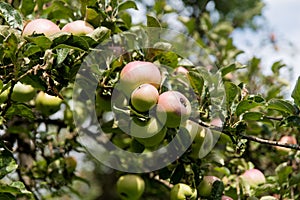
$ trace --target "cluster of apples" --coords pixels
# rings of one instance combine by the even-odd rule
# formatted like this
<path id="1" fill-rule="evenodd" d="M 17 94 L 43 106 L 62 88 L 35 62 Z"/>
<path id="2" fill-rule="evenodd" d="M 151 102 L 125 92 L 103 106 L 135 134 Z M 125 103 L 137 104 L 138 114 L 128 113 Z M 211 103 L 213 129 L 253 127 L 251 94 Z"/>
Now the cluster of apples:
<path id="1" fill-rule="evenodd" d="M 41 91 L 37 93 L 36 89 L 30 85 L 28 85 L 19 81 L 14 85 L 11 96 L 11 100 L 20 103 L 24 103 L 32 101 L 30 100 L 35 100 L 35 105 L 37 110 L 41 111 L 43 115 L 49 115 L 53 114 L 59 110 L 62 102 L 62 101 L 63 100 L 56 96 L 50 95 Z M 7 101 L 10 90 L 10 87 L 7 87 L 0 95 L 0 103 L 4 103 Z"/>
<path id="2" fill-rule="evenodd" d="M 24 36 L 28 36 L 34 34 L 43 34 L 47 37 L 60 32 L 66 32 L 71 33 L 75 35 L 85 35 L 94 31 L 94 27 L 90 24 L 89 23 L 82 20 L 78 20 L 68 23 L 61 29 L 60 29 L 58 25 L 47 19 L 43 19 L 41 18 L 39 19 L 35 19 L 27 23 L 24 28 L 22 34 Z"/>
<path id="3" fill-rule="evenodd" d="M 180 92 L 171 90 L 163 92 L 160 92 L 160 88 L 162 80 L 162 76 L 158 66 L 150 62 L 142 61 L 132 61 L 124 66 L 120 74 L 120 86 L 119 90 L 122 90 L 126 97 L 130 99 L 130 104 L 137 112 L 141 113 L 150 112 L 155 113 L 154 117 L 149 120 L 145 125 L 145 128 L 137 123 L 131 121 L 130 133 L 132 136 L 136 136 L 139 142 L 145 145 L 153 145 L 161 141 L 164 137 L 167 128 L 174 128 L 178 127 L 189 118 L 191 111 L 191 105 L 189 100 Z M 149 142 L 150 138 L 152 141 Z"/>

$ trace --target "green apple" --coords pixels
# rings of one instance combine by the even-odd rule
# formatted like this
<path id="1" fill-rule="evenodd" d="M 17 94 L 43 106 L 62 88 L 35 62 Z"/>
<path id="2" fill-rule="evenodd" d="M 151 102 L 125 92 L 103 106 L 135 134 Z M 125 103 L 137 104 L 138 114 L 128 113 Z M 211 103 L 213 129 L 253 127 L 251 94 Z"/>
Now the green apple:
<path id="1" fill-rule="evenodd" d="M 165 127 L 163 127 L 160 131 L 153 136 L 146 138 L 140 138 L 136 137 L 135 139 L 140 143 L 144 145 L 144 147 L 152 147 L 156 146 L 161 143 L 164 139 L 166 135 L 167 131 L 167 128 Z"/>
<path id="2" fill-rule="evenodd" d="M 181 123 L 183 123 L 190 117 L 191 111 L 191 105 L 188 99 L 181 93 L 177 91 L 169 91 L 162 93 L 159 97 L 156 111 L 158 119 L 168 127 L 173 128 L 179 127 Z"/>
<path id="3" fill-rule="evenodd" d="M 214 176 L 204 176 L 202 181 L 200 183 L 197 188 L 199 192 L 199 195 L 205 197 L 209 197 L 211 193 L 213 185 L 214 182 L 216 181 L 220 181 L 220 179 L 218 177 Z"/>
<path id="4" fill-rule="evenodd" d="M 173 200 L 196 200 L 197 196 L 197 190 L 192 188 L 188 185 L 183 183 L 179 183 L 175 185 L 174 185 L 171 190 L 170 195 L 170 199 Z"/>
<path id="5" fill-rule="evenodd" d="M 44 34 L 45 36 L 49 36 L 54 34 L 60 32 L 60 28 L 54 23 L 51 21 L 47 19 L 34 19 L 26 24 L 23 30 L 22 35 L 24 36 L 28 36 L 34 34 Z"/>
<path id="6" fill-rule="evenodd" d="M 75 35 L 85 35 L 90 33 L 94 31 L 94 27 L 92 25 L 85 21 L 81 20 L 77 20 L 72 22 L 71 22 L 65 25 L 62 29 L 63 32 L 67 32 L 71 33 Z"/>
<path id="7" fill-rule="evenodd" d="M 136 118 L 132 118 L 132 120 L 130 122 L 130 130 L 129 135 L 130 135 L 137 138 L 149 138 L 156 135 L 157 134 L 162 130 L 164 126 L 159 122 L 157 118 L 153 117 L 146 121 L 141 121 L 140 119 Z"/>
<path id="8" fill-rule="evenodd" d="M 161 75 L 159 68 L 154 64 L 150 62 L 140 61 L 133 61 L 124 66 L 120 74 L 120 86 L 122 91 L 128 96 L 130 96 L 133 90 L 137 88 L 138 86 L 143 84 L 145 83 L 152 84 L 156 89 L 160 86 L 162 78 Z"/>
<path id="9" fill-rule="evenodd" d="M 7 100 L 9 92 L 9 88 L 3 91 L 2 92 L 0 95 L 0 103 L 3 103 Z"/>
<path id="10" fill-rule="evenodd" d="M 191 147 L 192 150 L 190 154 L 191 157 L 196 159 L 199 158 L 199 151 L 200 151 L 204 141 L 205 137 L 205 128 L 201 126 L 197 123 L 193 121 L 189 120 L 186 121 L 186 122 L 182 124 L 182 128 L 183 127 L 188 131 L 190 135 L 193 140 Z"/>
<path id="11" fill-rule="evenodd" d="M 266 182 L 265 176 L 264 175 L 260 170 L 256 169 L 251 169 L 247 170 L 240 176 L 243 182 L 251 187 L 257 187 L 257 186 Z"/>
<path id="12" fill-rule="evenodd" d="M 148 111 L 157 103 L 159 95 L 157 88 L 150 84 L 142 84 L 132 92 L 131 97 L 131 103 L 134 108 L 138 111 L 140 112 L 144 112 Z"/>
<path id="13" fill-rule="evenodd" d="M 124 175 L 119 178 L 116 185 L 117 187 L 117 192 L 121 199 L 124 200 L 138 200 L 142 195 L 144 191 L 145 187 L 145 183 L 144 181 L 140 176 L 132 174 L 126 174 L 128 175 Z"/>
<path id="14" fill-rule="evenodd" d="M 12 96 L 11 94 L 11 99 L 18 102 L 27 102 L 33 99 L 33 98 L 36 94 L 36 90 L 31 85 L 27 85 L 20 82 L 17 82 L 14 86 Z"/>
<path id="15" fill-rule="evenodd" d="M 60 109 L 60 106 L 62 102 L 62 99 L 58 98 L 60 97 L 50 95 L 42 91 L 40 92 L 39 92 L 36 98 L 36 108 L 42 112 L 43 114 L 48 115 L 54 114 L 56 112 Z"/>

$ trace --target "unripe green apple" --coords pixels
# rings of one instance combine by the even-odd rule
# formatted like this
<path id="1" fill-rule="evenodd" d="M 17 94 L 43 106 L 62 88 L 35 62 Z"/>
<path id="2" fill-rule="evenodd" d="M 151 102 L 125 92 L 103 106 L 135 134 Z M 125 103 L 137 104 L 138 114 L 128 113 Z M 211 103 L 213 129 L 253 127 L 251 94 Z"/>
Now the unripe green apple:
<path id="1" fill-rule="evenodd" d="M 54 23 L 51 21 L 47 19 L 36 19 L 27 23 L 24 28 L 22 34 L 24 36 L 28 36 L 34 34 L 44 34 L 45 36 L 49 36 L 54 34 L 60 32 L 60 28 Z"/>
<path id="2" fill-rule="evenodd" d="M 192 188 L 188 185 L 183 183 L 179 183 L 175 185 L 174 185 L 171 190 L 170 195 L 170 200 L 188 200 L 186 199 L 192 200 L 196 200 L 197 196 L 197 190 L 193 188 Z"/>
<path id="3" fill-rule="evenodd" d="M 36 98 L 36 108 L 42 112 L 43 114 L 48 115 L 54 114 L 56 112 L 60 109 L 60 106 L 63 100 L 58 97 L 50 95 L 42 91 L 40 92 L 39 92 Z"/>
<path id="4" fill-rule="evenodd" d="M 0 103 L 3 103 L 7 100 L 9 92 L 9 88 L 5 90 L 0 94 Z"/>
<path id="5" fill-rule="evenodd" d="M 210 196 L 212 189 L 213 183 L 216 181 L 220 181 L 220 179 L 218 177 L 214 176 L 204 176 L 202 181 L 200 183 L 197 188 L 199 192 L 199 195 L 205 197 L 206 197 Z"/>
<path id="6" fill-rule="evenodd" d="M 154 136 L 162 130 L 164 126 L 154 117 L 153 117 L 146 121 L 142 121 L 137 118 L 133 118 L 131 122 L 130 123 L 130 130 L 129 134 L 134 137 L 141 138 L 148 138 Z"/>
<path id="7" fill-rule="evenodd" d="M 266 182 L 265 176 L 264 175 L 260 170 L 256 169 L 250 169 L 246 171 L 240 176 L 243 182 L 247 184 L 251 187 L 257 187 L 257 186 Z"/>
<path id="8" fill-rule="evenodd" d="M 168 127 L 173 128 L 180 126 L 180 124 L 186 121 L 189 117 L 191 113 L 191 105 L 188 99 L 181 93 L 177 91 L 169 91 L 162 93 L 159 97 L 156 111 L 158 119 Z"/>
<path id="9" fill-rule="evenodd" d="M 141 112 L 145 112 L 149 110 L 157 103 L 159 95 L 158 91 L 153 85 L 149 84 L 142 84 L 132 92 L 131 97 L 131 103 L 134 108 L 138 111 Z"/>
<path id="10" fill-rule="evenodd" d="M 81 20 L 77 20 L 69 23 L 65 25 L 62 29 L 63 32 L 67 32 L 71 33 L 75 35 L 85 35 L 90 33 L 94 31 L 94 27 L 92 25 L 85 21 Z"/>
<path id="11" fill-rule="evenodd" d="M 140 176 L 131 174 L 127 174 L 127 175 L 122 176 L 118 179 L 117 184 L 117 192 L 121 199 L 124 200 L 138 200 L 142 195 L 144 191 L 145 187 L 145 183 L 143 179 Z"/>
<path id="12" fill-rule="evenodd" d="M 295 137 L 293 136 L 289 136 L 285 135 L 287 136 L 282 136 L 279 141 L 280 143 L 293 144 L 297 144 L 297 141 Z M 281 152 L 283 153 L 287 153 L 291 151 L 291 149 L 283 147 L 277 146 L 276 145 L 276 149 Z"/>
<path id="13" fill-rule="evenodd" d="M 160 86 L 162 78 L 161 75 L 160 71 L 156 65 L 150 62 L 140 61 L 133 61 L 124 66 L 120 74 L 120 85 L 122 90 L 125 94 L 130 96 L 132 91 L 140 85 L 145 83 L 152 84 L 156 89 Z"/>
<path id="14" fill-rule="evenodd" d="M 20 82 L 17 82 L 14 86 L 12 96 L 11 95 L 12 100 L 19 102 L 26 102 L 31 100 L 36 94 L 36 90 L 31 85 L 27 85 Z"/>
<path id="15" fill-rule="evenodd" d="M 165 137 L 167 132 L 167 128 L 165 127 L 163 127 L 162 130 L 161 130 L 153 136 L 146 138 L 140 138 L 136 137 L 135 139 L 140 143 L 144 145 L 144 147 L 153 147 L 159 144 L 163 141 Z"/>
<path id="16" fill-rule="evenodd" d="M 197 123 L 193 121 L 189 120 L 188 120 L 181 126 L 183 127 L 188 131 L 190 135 L 193 140 L 191 147 L 192 150 L 190 154 L 191 157 L 196 159 L 199 158 L 199 152 L 203 143 L 203 142 L 205 138 L 205 129 Z"/>

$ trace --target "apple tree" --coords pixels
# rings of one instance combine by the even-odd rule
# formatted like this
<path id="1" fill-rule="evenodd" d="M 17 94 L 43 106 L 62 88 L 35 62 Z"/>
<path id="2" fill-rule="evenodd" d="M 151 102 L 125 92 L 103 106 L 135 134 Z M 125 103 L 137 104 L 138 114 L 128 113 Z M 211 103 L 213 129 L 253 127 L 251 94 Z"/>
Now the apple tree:
<path id="1" fill-rule="evenodd" d="M 290 69 L 280 61 L 264 67 L 263 58 L 253 57 L 242 63 L 236 62 L 243 51 L 237 48 L 232 34 L 234 30 L 247 28 L 255 31 L 261 28 L 255 19 L 261 15 L 264 4 L 261 0 L 231 1 L 219 0 L 197 1 L 162 1 L 44 0 L 9 0 L 0 2 L 0 195 L 0 199 L 160 199 L 300 199 L 300 148 L 298 144 L 300 125 L 300 77 L 290 94 L 285 92 L 290 83 L 282 79 L 282 71 Z"/>

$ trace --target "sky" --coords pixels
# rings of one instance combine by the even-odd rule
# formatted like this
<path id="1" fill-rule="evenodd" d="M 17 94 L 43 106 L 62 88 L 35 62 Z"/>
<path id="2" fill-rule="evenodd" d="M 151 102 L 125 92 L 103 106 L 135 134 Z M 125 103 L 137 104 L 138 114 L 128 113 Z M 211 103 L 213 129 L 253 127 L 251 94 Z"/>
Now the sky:
<path id="1" fill-rule="evenodd" d="M 263 15 L 265 18 L 264 30 L 254 33 L 251 31 L 236 31 L 233 35 L 236 45 L 240 48 L 245 51 L 244 55 L 240 57 L 241 62 L 246 59 L 251 57 L 254 55 L 263 59 L 263 66 L 266 66 L 267 73 L 272 63 L 281 59 L 286 64 L 289 70 L 285 68 L 281 70 L 283 77 L 290 82 L 290 86 L 289 93 L 291 93 L 297 79 L 300 75 L 300 4 L 300 0 L 264 0 L 266 5 L 263 11 Z M 274 49 L 274 46 L 267 42 L 268 39 L 269 41 L 272 34 L 276 42 L 277 50 Z"/>

